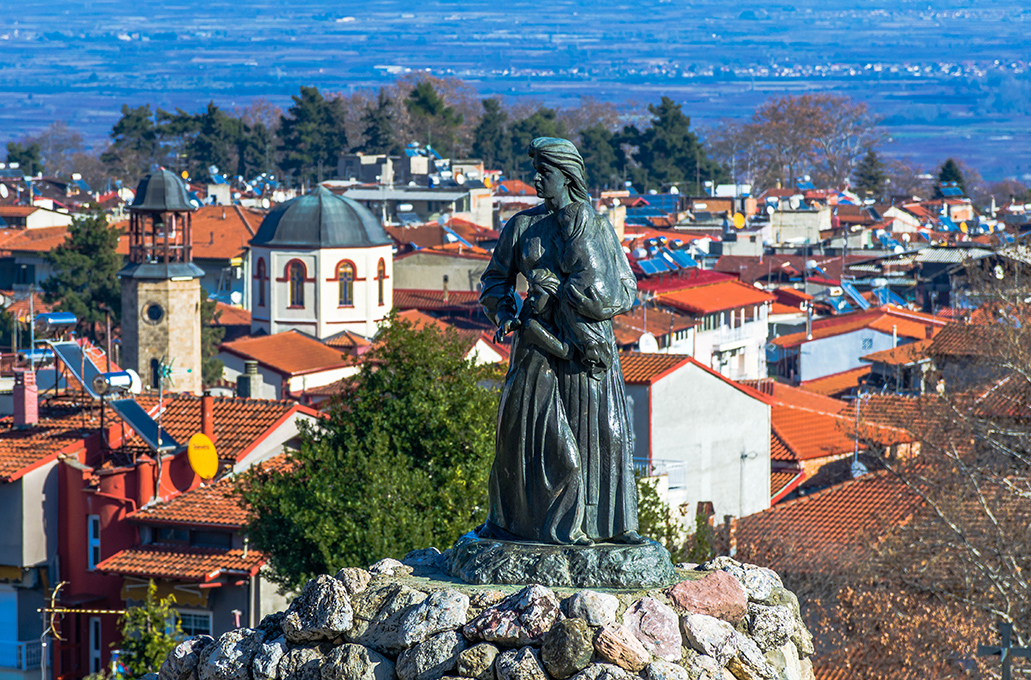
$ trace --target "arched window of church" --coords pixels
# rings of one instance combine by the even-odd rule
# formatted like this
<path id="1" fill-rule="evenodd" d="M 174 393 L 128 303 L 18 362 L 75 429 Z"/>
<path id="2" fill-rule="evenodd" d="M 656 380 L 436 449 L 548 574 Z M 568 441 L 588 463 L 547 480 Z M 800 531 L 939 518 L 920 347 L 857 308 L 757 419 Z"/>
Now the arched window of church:
<path id="1" fill-rule="evenodd" d="M 301 261 L 293 261 L 288 266 L 288 275 L 290 290 L 290 307 L 304 307 L 304 288 L 306 276 L 305 266 Z"/>
<path id="2" fill-rule="evenodd" d="M 381 258 L 378 263 L 377 268 L 378 292 L 378 304 L 382 307 L 385 303 L 385 286 L 386 270 L 385 261 Z"/>
<path id="3" fill-rule="evenodd" d="M 256 277 L 258 284 L 258 301 L 257 303 L 259 307 L 266 307 L 266 283 L 268 279 L 265 261 L 263 258 L 259 258 L 256 265 Z"/>
<path id="4" fill-rule="evenodd" d="M 339 306 L 354 306 L 354 292 L 355 268 L 352 263 L 345 261 L 338 264 L 337 274 L 339 289 Z"/>

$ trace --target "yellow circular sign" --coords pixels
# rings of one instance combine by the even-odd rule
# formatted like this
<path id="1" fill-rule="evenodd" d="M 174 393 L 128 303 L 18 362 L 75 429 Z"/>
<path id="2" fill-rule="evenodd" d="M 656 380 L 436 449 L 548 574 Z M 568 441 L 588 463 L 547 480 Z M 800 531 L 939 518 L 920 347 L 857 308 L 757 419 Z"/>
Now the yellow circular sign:
<path id="1" fill-rule="evenodd" d="M 211 479 L 218 473 L 218 459 L 216 449 L 210 438 L 202 433 L 197 433 L 191 436 L 188 445 L 188 460 L 193 471 L 204 480 Z"/>
<path id="2" fill-rule="evenodd" d="M 746 221 L 745 217 L 742 213 L 738 212 L 733 215 L 733 220 L 734 226 L 738 229 L 743 229 L 745 225 Z"/>

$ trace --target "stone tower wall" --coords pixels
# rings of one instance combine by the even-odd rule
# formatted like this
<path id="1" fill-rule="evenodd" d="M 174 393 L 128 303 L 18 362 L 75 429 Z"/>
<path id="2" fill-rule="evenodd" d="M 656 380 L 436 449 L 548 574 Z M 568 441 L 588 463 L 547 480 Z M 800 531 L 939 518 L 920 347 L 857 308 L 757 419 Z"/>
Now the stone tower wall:
<path id="1" fill-rule="evenodd" d="M 197 279 L 182 281 L 122 278 L 122 363 L 124 368 L 131 368 L 139 373 L 145 386 L 153 386 L 152 360 L 173 359 L 173 391 L 198 394 L 202 391 L 200 313 L 200 285 Z M 164 311 L 160 319 L 155 321 L 148 314 L 148 308 L 155 303 Z"/>

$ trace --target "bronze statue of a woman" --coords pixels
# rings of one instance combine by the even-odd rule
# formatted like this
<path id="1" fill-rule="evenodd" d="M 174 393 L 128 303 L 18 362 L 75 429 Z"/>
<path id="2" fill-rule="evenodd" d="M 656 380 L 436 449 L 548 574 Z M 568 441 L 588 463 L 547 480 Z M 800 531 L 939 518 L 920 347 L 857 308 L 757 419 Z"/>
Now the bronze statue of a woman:
<path id="1" fill-rule="evenodd" d="M 528 150 L 536 171 L 535 186 L 544 203 L 512 217 L 504 228 L 482 280 L 481 304 L 498 327 L 497 338 L 514 332 L 512 352 L 499 410 L 495 460 L 490 474 L 488 519 L 479 535 L 511 540 L 586 546 L 598 542 L 643 543 L 637 532 L 637 497 L 632 461 L 633 437 L 611 318 L 630 309 L 636 295 L 636 282 L 612 225 L 592 208 L 586 184 L 583 160 L 574 145 L 565 139 L 536 138 Z M 528 298 L 522 303 L 515 289 L 519 273 L 528 281 Z"/>

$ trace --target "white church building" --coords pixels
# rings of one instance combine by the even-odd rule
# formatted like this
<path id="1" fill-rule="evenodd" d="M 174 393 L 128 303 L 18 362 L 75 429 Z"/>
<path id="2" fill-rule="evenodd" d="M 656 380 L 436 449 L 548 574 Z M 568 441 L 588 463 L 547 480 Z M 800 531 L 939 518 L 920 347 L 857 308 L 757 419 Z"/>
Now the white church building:
<path id="1" fill-rule="evenodd" d="M 368 338 L 375 335 L 378 324 L 392 308 L 392 241 L 379 222 L 368 209 L 351 199 L 336 195 L 321 185 L 310 193 L 283 203 L 266 216 L 251 243 L 249 264 L 252 281 L 252 334 L 262 331 L 271 335 L 294 329 L 323 340 L 348 330 Z"/>

